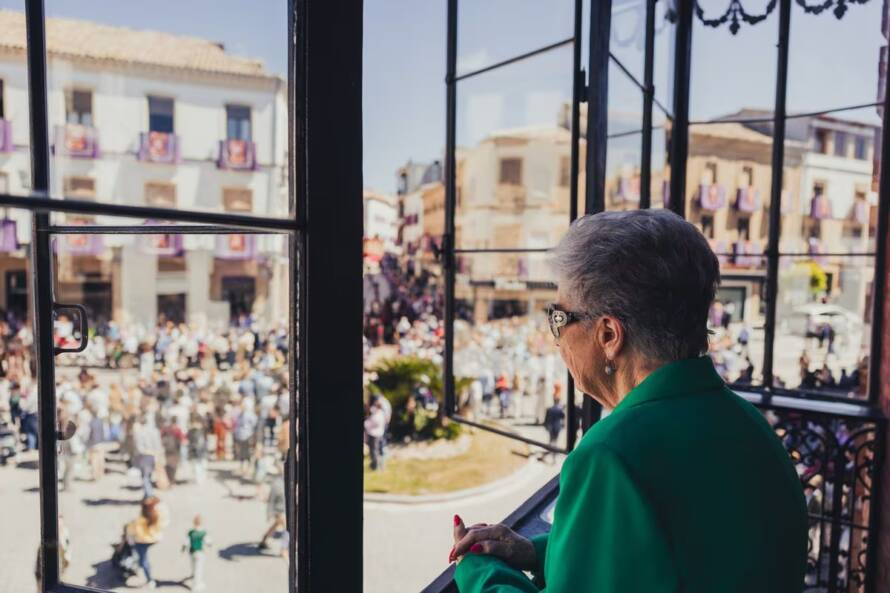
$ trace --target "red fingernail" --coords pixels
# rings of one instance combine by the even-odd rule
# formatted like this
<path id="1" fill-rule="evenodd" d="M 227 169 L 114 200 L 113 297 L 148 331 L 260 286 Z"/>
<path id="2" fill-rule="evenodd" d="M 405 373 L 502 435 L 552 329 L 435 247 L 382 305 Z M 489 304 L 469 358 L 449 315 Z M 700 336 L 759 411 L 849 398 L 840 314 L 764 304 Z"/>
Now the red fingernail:
<path id="1" fill-rule="evenodd" d="M 461 520 L 459 516 L 458 515 L 454 515 L 453 520 L 455 526 L 459 525 L 461 522 Z"/>
<path id="2" fill-rule="evenodd" d="M 470 552 L 477 553 L 481 553 L 483 550 L 482 544 L 477 543 L 470 547 Z"/>

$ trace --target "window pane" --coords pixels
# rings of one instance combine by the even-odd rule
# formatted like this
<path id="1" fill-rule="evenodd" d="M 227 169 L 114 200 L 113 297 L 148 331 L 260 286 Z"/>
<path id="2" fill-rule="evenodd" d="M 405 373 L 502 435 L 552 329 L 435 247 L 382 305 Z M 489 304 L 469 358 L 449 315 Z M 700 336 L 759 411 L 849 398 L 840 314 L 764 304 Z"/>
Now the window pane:
<path id="1" fill-rule="evenodd" d="M 0 172 L 2 176 L 0 187 L 4 192 L 19 195 L 30 193 L 31 189 L 30 128 L 28 82 L 24 12 L 24 1 L 14 0 L 5 4 L 10 10 L 0 12 L 0 36 L 3 45 L 9 48 L 0 62 Z M 14 215 L 19 225 L 29 224 L 30 220 L 26 212 L 20 211 Z"/>
<path id="2" fill-rule="evenodd" d="M 690 102 L 690 119 L 699 121 L 727 117 L 755 117 L 773 108 L 775 94 L 776 68 L 776 44 L 778 37 L 778 10 L 756 25 L 743 24 L 736 35 L 730 31 L 730 22 L 715 27 L 707 26 L 696 16 L 693 21 Z M 697 2 L 705 19 L 717 19 L 732 8 L 723 0 L 706 0 Z M 756 3 L 759 7 L 749 9 L 760 13 L 762 3 Z"/>
<path id="3" fill-rule="evenodd" d="M 130 556 L 117 546 L 128 529 L 137 545 L 163 537 L 148 548 L 151 574 L 161 590 L 175 590 L 191 573 L 181 546 L 201 547 L 208 566 L 204 578 L 209 590 L 276 592 L 286 588 L 288 537 L 284 521 L 285 487 L 282 462 L 288 450 L 290 399 L 288 376 L 289 262 L 284 235 L 65 235 L 53 236 L 57 301 L 82 304 L 88 312 L 89 344 L 83 353 L 56 356 L 56 392 L 60 419 L 76 423 L 75 436 L 59 443 L 59 508 L 69 532 L 71 559 L 63 574 L 64 582 L 116 590 L 145 582 L 143 571 L 136 565 L 130 578 L 122 579 L 119 559 Z M 55 341 L 58 347 L 71 347 L 80 340 L 79 314 L 61 310 L 56 314 Z M 160 499 L 158 524 L 140 520 L 145 495 Z"/>
<path id="4" fill-rule="evenodd" d="M 645 36 L 646 8 L 647 2 L 640 0 L 617 0 L 612 3 L 610 51 L 635 78 L 642 83 L 644 79 Z"/>
<path id="5" fill-rule="evenodd" d="M 226 7 L 225 18 L 206 18 L 211 14 L 222 15 L 220 5 L 206 0 L 136 9 L 123 5 L 109 9 L 105 3 L 93 1 L 73 3 L 47 1 L 48 103 L 52 149 L 51 193 L 63 197 L 65 177 L 86 176 L 95 179 L 95 201 L 131 205 L 145 205 L 145 185 L 165 183 L 175 186 L 177 209 L 225 212 L 224 189 L 242 186 L 253 194 L 249 215 L 284 217 L 291 213 L 287 168 L 288 111 L 287 106 L 287 1 L 264 2 L 262 11 L 245 5 Z"/>
<path id="6" fill-rule="evenodd" d="M 783 219 L 780 249 L 787 254 L 830 253 L 875 253 L 876 245 L 881 121 L 874 106 L 820 116 L 794 117 L 788 119 L 786 127 L 785 162 L 785 182 L 782 207 Z"/>
<path id="7" fill-rule="evenodd" d="M 570 114 L 572 54 L 569 46 L 457 83 L 457 143 L 461 148 L 458 154 L 457 185 L 460 203 L 456 213 L 457 246 L 461 248 L 535 248 L 551 246 L 569 224 L 569 187 L 561 184 L 561 165 L 571 152 Z M 515 228 L 519 231 L 513 235 L 494 236 L 494 226 Z M 544 244 L 535 243 L 532 235 L 538 236 Z"/>
<path id="8" fill-rule="evenodd" d="M 655 100 L 669 111 L 673 109 L 672 100 L 675 36 L 675 25 L 669 19 L 670 11 L 666 2 L 655 2 L 655 36 L 653 80 L 655 88 Z M 659 112 L 655 112 L 656 122 L 659 116 Z"/>
<path id="9" fill-rule="evenodd" d="M 556 0 L 543 4 L 535 0 L 490 0 L 485 2 L 459 2 L 458 15 L 458 43 L 457 74 L 461 75 L 566 39 L 574 35 L 574 3 L 570 0 Z M 444 11 L 438 24 L 444 28 Z"/>
<path id="10" fill-rule="evenodd" d="M 639 208 L 640 200 L 642 133 L 633 133 L 610 138 L 608 140 L 606 162 L 606 210 L 626 210 Z M 667 180 L 665 174 L 665 130 L 655 128 L 652 133 L 652 148 L 650 198 L 652 207 L 661 207 L 663 203 L 662 194 L 664 184 Z"/>
<path id="11" fill-rule="evenodd" d="M 793 6 L 790 33 L 787 113 L 803 113 L 877 102 L 881 93 L 880 87 L 883 83 L 883 74 L 879 74 L 879 69 L 886 71 L 886 64 L 880 60 L 882 48 L 887 42 L 882 32 L 885 7 L 879 2 L 869 2 L 861 4 L 845 4 L 843 17 L 838 20 L 834 9 L 815 15 L 806 13 L 798 6 Z"/>
<path id="12" fill-rule="evenodd" d="M 609 135 L 642 130 L 642 122 L 643 96 L 639 88 L 614 62 L 609 61 L 609 96 L 608 121 L 607 126 Z"/>
<path id="13" fill-rule="evenodd" d="M 874 261 L 871 257 L 831 256 L 812 255 L 780 258 L 777 310 L 776 343 L 774 351 L 774 372 L 778 386 L 815 392 L 844 398 L 863 399 L 867 397 L 868 358 L 870 342 Z"/>

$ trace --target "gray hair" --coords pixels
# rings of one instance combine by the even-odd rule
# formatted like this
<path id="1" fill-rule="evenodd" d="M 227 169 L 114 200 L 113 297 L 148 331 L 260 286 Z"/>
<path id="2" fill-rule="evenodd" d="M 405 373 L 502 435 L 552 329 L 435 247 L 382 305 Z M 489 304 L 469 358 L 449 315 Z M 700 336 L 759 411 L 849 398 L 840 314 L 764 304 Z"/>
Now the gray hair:
<path id="1" fill-rule="evenodd" d="M 719 280 L 719 263 L 704 237 L 695 226 L 668 210 L 654 209 L 619 212 L 606 212 L 586 216 L 575 221 L 553 253 L 553 263 L 561 289 L 577 312 L 593 317 L 610 314 L 620 320 L 626 329 L 628 345 L 647 358 L 665 363 L 701 355 L 708 350 L 707 317 Z"/>

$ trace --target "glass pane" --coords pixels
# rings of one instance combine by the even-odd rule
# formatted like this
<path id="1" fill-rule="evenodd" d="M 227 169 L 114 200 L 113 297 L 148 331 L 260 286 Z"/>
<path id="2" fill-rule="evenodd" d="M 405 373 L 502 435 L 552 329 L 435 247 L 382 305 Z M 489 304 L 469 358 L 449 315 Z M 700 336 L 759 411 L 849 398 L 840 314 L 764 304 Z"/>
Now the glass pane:
<path id="1" fill-rule="evenodd" d="M 534 0 L 490 0 L 485 2 L 460 2 L 458 9 L 458 42 L 457 75 L 465 74 L 566 39 L 574 35 L 574 2 L 570 0 L 556 0 L 545 4 Z M 436 23 L 444 29 L 444 10 L 441 20 Z"/>
<path id="2" fill-rule="evenodd" d="M 774 371 L 777 386 L 816 392 L 846 398 L 863 399 L 867 397 L 868 358 L 870 341 L 874 260 L 870 257 L 834 256 L 813 256 L 780 257 L 777 311 L 776 342 L 774 352 Z"/>
<path id="3" fill-rule="evenodd" d="M 646 7 L 648 3 L 643 0 L 617 0 L 612 2 L 610 52 L 641 84 L 644 78 Z"/>
<path id="4" fill-rule="evenodd" d="M 3 515 L 7 528 L 0 532 L 0 554 L 7 566 L 0 581 L 0 592 L 34 591 L 35 582 L 32 568 L 35 564 L 40 535 L 40 506 L 38 460 L 38 400 L 34 361 L 32 326 L 30 312 L 30 285 L 29 262 L 25 248 L 8 239 L 10 233 L 7 229 L 4 234 L 7 240 L 0 240 L 0 283 L 0 308 L 4 312 L 0 322 L 0 506 L 7 510 Z M 18 213 L 25 217 L 29 214 L 12 210 L 4 214 L 4 219 L 15 218 Z M 8 228 L 8 223 L 0 223 L 0 229 Z"/>
<path id="5" fill-rule="evenodd" d="M 625 210 L 638 208 L 640 203 L 642 133 L 632 133 L 608 139 L 606 163 L 606 210 Z M 661 207 L 663 203 L 662 191 L 665 180 L 665 166 L 666 158 L 664 141 L 665 135 L 664 130 L 656 128 L 652 133 L 650 203 L 652 207 Z"/>
<path id="6" fill-rule="evenodd" d="M 3 3 L 3 8 L 8 9 L 0 12 L 0 37 L 6 49 L 0 70 L 0 192 L 18 195 L 28 194 L 32 189 L 31 176 L 29 98 L 28 85 L 26 33 L 24 15 L 24 2 L 20 0 L 10 0 Z M 22 211 L 20 220 L 27 218 Z"/>
<path id="7" fill-rule="evenodd" d="M 788 254 L 829 253 L 874 253 L 876 246 L 881 120 L 875 107 L 868 107 L 820 116 L 788 118 L 786 129 L 785 170 L 781 251 Z"/>
<path id="8" fill-rule="evenodd" d="M 655 88 L 655 99 L 668 113 L 672 108 L 673 79 L 675 36 L 675 25 L 670 19 L 672 14 L 667 2 L 655 2 L 655 35 L 653 81 Z M 655 120 L 659 117 L 656 111 Z"/>
<path id="9" fill-rule="evenodd" d="M 174 11 L 113 7 L 94 1 L 75 3 L 47 1 L 48 101 L 52 149 L 52 195 L 128 205 L 153 205 L 146 186 L 161 183 L 169 185 L 171 198 L 164 206 L 192 210 L 237 212 L 262 216 L 285 217 L 290 213 L 287 171 L 287 1 L 279 0 L 264 4 L 262 10 L 240 6 L 227 7 L 225 19 L 206 17 L 220 12 L 219 5 L 205 1 L 177 5 Z M 226 107 L 232 103 L 249 108 L 251 131 L 231 137 Z M 224 196 L 229 189 L 251 193 L 246 209 L 231 210 Z"/>
<path id="10" fill-rule="evenodd" d="M 567 47 L 458 83 L 457 95 L 458 199 L 456 219 L 458 248 L 548 248 L 569 225 L 569 181 L 571 80 L 572 50 Z"/>
<path id="11" fill-rule="evenodd" d="M 492 422 L 496 425 L 544 443 L 550 440 L 544 421 L 556 392 L 565 404 L 567 371 L 547 325 L 546 306 L 556 299 L 556 287 L 553 282 L 548 253 L 459 254 L 455 294 L 459 321 L 455 325 L 455 377 L 471 380 L 467 414 L 478 421 Z M 554 443 L 564 447 L 565 431 L 560 430 Z"/>
<path id="12" fill-rule="evenodd" d="M 63 573 L 64 582 L 116 590 L 145 583 L 148 576 L 138 562 L 139 553 L 146 553 L 159 591 L 175 591 L 185 582 L 194 589 L 202 579 L 200 567 L 194 574 L 181 547 L 186 546 L 191 559 L 208 564 L 202 578 L 210 590 L 282 591 L 287 582 L 289 538 L 284 521 L 286 490 L 282 463 L 288 451 L 290 398 L 287 372 L 290 264 L 284 235 L 65 235 L 53 236 L 56 300 L 84 305 L 88 313 L 89 345 L 83 353 L 56 356 L 56 389 L 59 419 L 76 423 L 76 434 L 59 445 L 59 507 L 69 532 L 70 561 Z M 63 313 L 57 314 L 57 344 L 66 347 L 75 321 Z"/>
<path id="13" fill-rule="evenodd" d="M 609 95 L 608 122 L 607 126 L 609 135 L 642 130 L 643 95 L 640 89 L 614 62 L 609 61 Z"/>
<path id="14" fill-rule="evenodd" d="M 886 7 L 880 2 L 840 4 L 818 15 L 808 14 L 798 6 L 793 6 L 790 33 L 787 113 L 804 113 L 871 103 L 880 101 L 887 61 L 881 59 L 883 48 L 888 43 L 883 33 L 886 19 Z"/>
<path id="15" fill-rule="evenodd" d="M 697 3 L 703 12 L 703 18 L 693 18 L 690 102 L 690 120 L 697 121 L 728 117 L 757 117 L 772 110 L 775 98 L 776 64 L 776 44 L 778 37 L 778 11 L 774 11 L 766 20 L 755 25 L 742 24 L 737 33 L 733 34 L 730 29 L 731 21 L 715 27 L 705 25 L 703 19 L 717 19 L 733 9 L 725 0 L 701 0 Z M 760 8 L 761 2 L 749 9 L 758 14 L 766 10 Z"/>

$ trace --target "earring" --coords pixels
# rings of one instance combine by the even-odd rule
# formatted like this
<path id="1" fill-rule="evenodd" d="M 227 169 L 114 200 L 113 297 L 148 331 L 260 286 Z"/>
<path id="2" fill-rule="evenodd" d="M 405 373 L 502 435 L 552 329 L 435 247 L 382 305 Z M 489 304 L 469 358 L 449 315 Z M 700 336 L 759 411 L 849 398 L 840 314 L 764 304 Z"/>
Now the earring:
<path id="1" fill-rule="evenodd" d="M 604 368 L 604 371 L 606 375 L 611 375 L 614 373 L 615 369 L 611 361 L 608 361 Z"/>

